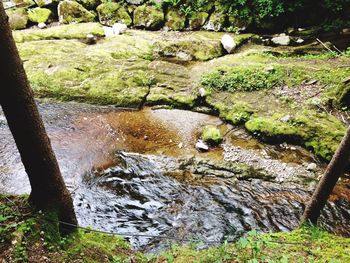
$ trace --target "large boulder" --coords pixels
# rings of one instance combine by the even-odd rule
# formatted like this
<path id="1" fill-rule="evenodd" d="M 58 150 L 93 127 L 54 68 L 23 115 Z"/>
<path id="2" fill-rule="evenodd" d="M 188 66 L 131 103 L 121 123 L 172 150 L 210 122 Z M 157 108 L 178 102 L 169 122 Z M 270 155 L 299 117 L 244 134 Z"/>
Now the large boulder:
<path id="1" fill-rule="evenodd" d="M 9 22 L 11 29 L 15 30 L 22 29 L 26 28 L 28 21 L 28 15 L 27 11 L 23 8 L 19 8 L 17 9 L 11 10 L 7 12 L 7 13 L 9 17 Z"/>
<path id="2" fill-rule="evenodd" d="M 51 10 L 50 9 L 37 7 L 38 8 L 29 9 L 28 12 L 28 17 L 31 22 L 38 23 L 47 23 L 52 16 L 53 14 Z"/>
<path id="3" fill-rule="evenodd" d="M 115 24 L 116 23 L 122 23 L 128 26 L 132 25 L 132 20 L 125 8 L 118 3 L 111 2 L 107 2 L 102 4 L 98 6 L 96 10 L 97 10 L 98 16 L 100 23 L 106 25 L 111 26 Z"/>
<path id="4" fill-rule="evenodd" d="M 188 25 L 190 30 L 198 30 L 202 28 L 202 27 L 205 23 L 209 15 L 208 13 L 204 12 L 197 12 L 192 15 L 189 20 L 189 24 Z"/>
<path id="5" fill-rule="evenodd" d="M 152 6 L 148 6 L 144 5 L 136 8 L 134 12 L 134 25 L 135 27 L 144 28 L 152 30 L 156 30 L 161 28 L 163 26 L 164 20 L 164 15 L 162 11 Z"/>
<path id="6" fill-rule="evenodd" d="M 167 29 L 177 31 L 183 30 L 185 27 L 186 17 L 182 14 L 181 14 L 179 10 L 173 9 L 168 12 L 166 16 L 166 23 L 165 25 Z"/>
<path id="7" fill-rule="evenodd" d="M 74 23 L 87 22 L 91 22 L 95 20 L 96 16 L 94 13 L 90 12 L 86 9 L 80 4 L 76 2 L 68 0 L 63 0 L 65 1 L 60 2 L 58 6 L 58 10 L 59 22 L 65 24 Z"/>

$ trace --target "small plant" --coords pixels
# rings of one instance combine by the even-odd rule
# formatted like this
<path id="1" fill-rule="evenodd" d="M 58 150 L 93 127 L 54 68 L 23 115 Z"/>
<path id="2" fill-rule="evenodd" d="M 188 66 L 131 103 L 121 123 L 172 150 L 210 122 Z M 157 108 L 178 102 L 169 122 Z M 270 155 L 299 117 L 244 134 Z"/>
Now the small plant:
<path id="1" fill-rule="evenodd" d="M 185 17 L 189 18 L 193 16 L 194 12 L 194 11 L 191 6 L 181 6 L 180 11 Z"/>
<path id="2" fill-rule="evenodd" d="M 258 235 L 257 231 L 255 230 L 251 230 L 253 231 L 248 232 L 247 236 L 245 237 L 240 238 L 236 245 L 239 252 L 238 259 L 243 262 L 261 262 L 267 260 L 266 256 L 262 254 L 262 250 L 268 245 L 266 241 L 262 240 Z"/>

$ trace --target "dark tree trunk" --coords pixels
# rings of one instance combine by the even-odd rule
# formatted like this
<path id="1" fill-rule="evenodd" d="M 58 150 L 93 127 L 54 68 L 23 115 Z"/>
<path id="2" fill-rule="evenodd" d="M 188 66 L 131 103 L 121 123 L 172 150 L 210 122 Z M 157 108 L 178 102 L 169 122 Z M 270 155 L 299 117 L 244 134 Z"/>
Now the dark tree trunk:
<path id="1" fill-rule="evenodd" d="M 334 155 L 325 172 L 305 209 L 304 213 L 301 220 L 301 224 L 308 223 L 316 224 L 319 217 L 322 209 L 323 209 L 339 178 L 339 177 L 343 175 L 345 169 L 348 164 L 350 156 L 350 125 L 342 141 Z"/>
<path id="2" fill-rule="evenodd" d="M 32 190 L 29 199 L 32 204 L 38 209 L 47 211 L 52 209 L 57 210 L 58 214 L 60 220 L 73 224 L 77 223 L 72 200 L 70 194 L 65 185 L 56 159 L 35 102 L 29 83 L 16 47 L 8 21 L 8 17 L 5 12 L 2 2 L 0 4 L 0 102 L 9 126 L 14 138 L 31 185 Z M 63 228 L 69 231 L 72 229 Z"/>

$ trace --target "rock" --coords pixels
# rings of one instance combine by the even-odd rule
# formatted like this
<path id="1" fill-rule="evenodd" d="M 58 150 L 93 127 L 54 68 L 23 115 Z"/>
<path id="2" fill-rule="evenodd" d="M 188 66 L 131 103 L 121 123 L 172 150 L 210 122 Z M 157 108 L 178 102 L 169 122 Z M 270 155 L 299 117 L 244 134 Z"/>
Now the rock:
<path id="1" fill-rule="evenodd" d="M 176 57 L 181 61 L 190 61 L 192 60 L 192 56 L 189 54 L 185 52 L 179 51 L 181 52 L 176 53 Z"/>
<path id="2" fill-rule="evenodd" d="M 230 35 L 226 34 L 222 37 L 221 42 L 221 43 L 224 48 L 229 54 L 235 49 L 236 45 L 235 41 L 234 40 Z"/>
<path id="3" fill-rule="evenodd" d="M 282 123 L 283 122 L 285 123 L 291 120 L 291 116 L 289 115 L 287 115 L 285 116 L 280 119 Z"/>
<path id="4" fill-rule="evenodd" d="M 75 0 L 79 3 L 84 7 L 89 10 L 93 10 L 95 9 L 101 4 L 102 0 Z"/>
<path id="5" fill-rule="evenodd" d="M 311 171 L 316 171 L 317 167 L 317 164 L 315 163 L 311 163 L 307 165 L 309 166 L 306 167 L 306 170 Z"/>
<path id="6" fill-rule="evenodd" d="M 304 43 L 304 40 L 300 38 L 299 37 L 296 41 L 296 43 L 300 44 Z"/>
<path id="7" fill-rule="evenodd" d="M 189 17 L 188 25 L 190 30 L 198 30 L 203 27 L 209 15 L 208 13 L 204 12 L 197 12 L 192 15 L 190 19 Z"/>
<path id="8" fill-rule="evenodd" d="M 126 25 L 122 23 L 115 23 L 112 28 L 115 35 L 118 35 L 124 33 L 127 29 L 127 25 Z"/>
<path id="9" fill-rule="evenodd" d="M 134 5 L 139 5 L 144 3 L 146 1 L 144 0 L 126 0 L 127 3 Z"/>
<path id="10" fill-rule="evenodd" d="M 199 151 L 207 151 L 209 150 L 209 146 L 202 141 L 203 140 L 197 140 L 199 141 L 195 144 L 195 148 Z"/>
<path id="11" fill-rule="evenodd" d="M 86 44 L 95 44 L 96 42 L 96 37 L 92 34 L 87 34 L 86 39 Z"/>
<path id="12" fill-rule="evenodd" d="M 30 9 L 28 11 L 28 17 L 31 22 L 38 23 L 45 23 L 49 21 L 50 17 L 52 17 L 53 14 L 51 10 L 50 9 L 37 7 L 38 8 Z"/>
<path id="13" fill-rule="evenodd" d="M 221 143 L 223 139 L 222 135 L 219 129 L 216 127 L 212 125 L 208 125 L 204 127 L 202 134 L 202 138 L 204 142 L 214 145 L 217 145 Z"/>
<path id="14" fill-rule="evenodd" d="M 206 97 L 207 96 L 207 92 L 203 87 L 199 89 L 199 93 L 200 97 Z"/>
<path id="15" fill-rule="evenodd" d="M 26 28 L 28 21 L 28 15 L 27 11 L 23 8 L 20 8 L 16 9 L 8 11 L 9 22 L 11 29 L 15 30 L 22 29 Z"/>
<path id="16" fill-rule="evenodd" d="M 213 31 L 220 31 L 223 29 L 225 22 L 226 17 L 225 14 L 221 13 L 218 13 L 214 12 L 210 17 L 208 22 L 207 23 L 204 27 L 206 30 Z"/>
<path id="17" fill-rule="evenodd" d="M 94 21 L 96 16 L 94 13 L 90 12 L 86 9 L 80 4 L 76 2 L 68 0 L 63 0 L 65 1 L 60 2 L 58 6 L 58 12 L 59 22 L 65 24 L 73 23 L 90 22 Z"/>
<path id="18" fill-rule="evenodd" d="M 182 149 L 183 147 L 183 143 L 182 142 L 178 144 L 178 148 Z"/>
<path id="19" fill-rule="evenodd" d="M 271 41 L 276 45 L 288 46 L 289 45 L 291 40 L 289 36 L 285 35 L 280 35 L 280 36 L 272 38 Z"/>
<path id="20" fill-rule="evenodd" d="M 37 5 L 39 7 L 43 7 L 48 6 L 56 2 L 60 2 L 57 0 L 34 0 L 34 1 Z"/>
<path id="21" fill-rule="evenodd" d="M 272 73 L 276 70 L 275 69 L 273 66 L 269 66 L 267 67 L 263 70 L 267 73 Z"/>
<path id="22" fill-rule="evenodd" d="M 107 2 L 98 6 L 96 10 L 98 14 L 98 16 L 100 23 L 104 25 L 111 26 L 116 23 L 122 23 L 126 25 L 126 26 L 130 26 L 132 24 L 132 20 L 125 8 L 118 3 L 112 2 Z"/>
<path id="23" fill-rule="evenodd" d="M 343 28 L 341 32 L 344 34 L 350 34 L 350 28 L 344 28 L 344 30 Z"/>
<path id="24" fill-rule="evenodd" d="M 38 27 L 39 29 L 43 29 L 47 27 L 45 23 L 38 23 Z"/>
<path id="25" fill-rule="evenodd" d="M 165 27 L 170 30 L 177 31 L 183 30 L 185 26 L 186 18 L 179 10 L 174 10 L 176 9 L 168 11 L 168 12 L 166 16 L 166 20 Z"/>
<path id="26" fill-rule="evenodd" d="M 347 78 L 343 80 L 342 81 L 343 84 L 349 84 L 350 82 L 350 77 Z"/>
<path id="27" fill-rule="evenodd" d="M 114 35 L 114 31 L 112 27 L 110 27 L 104 26 L 103 28 L 105 36 L 108 37 L 112 36 Z"/>
<path id="28" fill-rule="evenodd" d="M 159 10 L 152 6 L 148 6 L 144 5 L 136 8 L 134 12 L 134 25 L 135 27 L 144 28 L 152 30 L 157 30 L 161 28 L 164 22 L 164 16 L 163 12 Z"/>

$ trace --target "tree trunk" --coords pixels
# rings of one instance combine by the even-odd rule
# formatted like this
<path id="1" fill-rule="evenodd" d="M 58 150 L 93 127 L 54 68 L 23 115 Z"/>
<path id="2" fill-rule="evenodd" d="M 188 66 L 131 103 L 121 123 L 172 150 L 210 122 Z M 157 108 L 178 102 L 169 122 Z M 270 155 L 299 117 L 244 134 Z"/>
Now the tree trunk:
<path id="1" fill-rule="evenodd" d="M 305 209 L 304 213 L 301 220 L 301 224 L 308 223 L 316 224 L 319 217 L 322 209 L 323 209 L 339 178 L 339 177 L 343 175 L 345 169 L 348 164 L 350 156 L 350 126 L 349 126 L 343 139 L 327 168 L 325 172 Z"/>
<path id="2" fill-rule="evenodd" d="M 0 95 L 0 102 L 9 126 L 14 138 L 31 185 L 32 190 L 29 199 L 32 204 L 38 209 L 47 211 L 53 209 L 58 212 L 59 220 L 73 224 L 77 223 L 72 200 L 70 194 L 65 185 L 49 139 L 46 133 L 44 125 L 37 108 L 29 83 L 16 47 L 8 21 L 8 17 L 1 1 L 0 6 Z M 61 223 L 61 230 L 71 231 L 64 226 Z"/>

